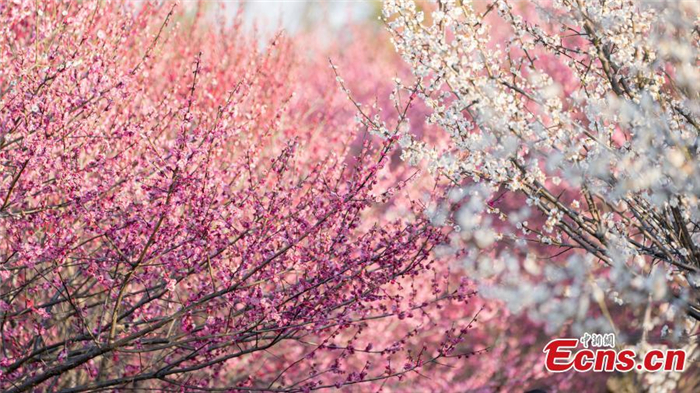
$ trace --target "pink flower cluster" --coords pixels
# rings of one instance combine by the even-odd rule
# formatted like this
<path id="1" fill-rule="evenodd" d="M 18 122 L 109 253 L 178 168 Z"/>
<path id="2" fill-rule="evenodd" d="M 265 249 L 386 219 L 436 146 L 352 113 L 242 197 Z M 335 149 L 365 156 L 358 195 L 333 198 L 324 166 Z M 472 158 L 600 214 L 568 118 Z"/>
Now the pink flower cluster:
<path id="1" fill-rule="evenodd" d="M 434 261 L 432 249 L 446 240 L 445 230 L 432 226 L 422 214 L 420 201 L 413 199 L 411 176 L 389 170 L 396 139 L 378 140 L 353 121 L 354 109 L 339 90 L 329 64 L 305 58 L 296 43 L 280 35 L 262 46 L 241 28 L 241 19 L 211 27 L 199 13 L 191 15 L 169 4 L 47 1 L 2 3 L 0 16 L 0 389 L 9 392 L 36 391 L 159 390 L 304 391 L 361 384 L 399 386 L 409 378 L 421 380 L 423 369 L 436 374 L 443 362 L 480 351 L 465 341 L 478 310 L 466 305 L 475 294 L 464 280 L 456 280 L 445 264 Z"/>

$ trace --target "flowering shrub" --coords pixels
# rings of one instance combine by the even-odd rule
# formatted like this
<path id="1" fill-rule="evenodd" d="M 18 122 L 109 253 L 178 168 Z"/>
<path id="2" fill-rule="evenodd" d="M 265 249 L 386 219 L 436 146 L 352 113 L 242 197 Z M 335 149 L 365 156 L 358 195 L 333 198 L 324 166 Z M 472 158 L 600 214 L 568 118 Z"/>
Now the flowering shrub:
<path id="1" fill-rule="evenodd" d="M 549 332 L 613 331 L 621 335 L 622 345 L 667 345 L 669 340 L 692 351 L 697 322 L 700 318 L 698 271 L 700 264 L 698 193 L 700 186 L 698 155 L 698 7 L 696 2 L 578 1 L 527 2 L 498 0 L 491 2 L 438 1 L 435 6 L 406 0 L 385 0 L 383 13 L 398 52 L 411 68 L 415 80 L 397 84 L 397 91 L 414 92 L 429 110 L 428 121 L 443 130 L 444 138 L 436 142 L 415 136 L 406 125 L 400 137 L 403 158 L 413 165 L 424 164 L 447 183 L 445 203 L 434 206 L 431 212 L 434 222 L 455 227 L 448 252 L 460 253 L 469 274 L 481 281 L 481 296 L 502 301 L 512 315 L 523 313 L 532 321 L 543 324 Z M 388 135 L 385 125 L 368 123 L 378 135 Z"/>
<path id="2" fill-rule="evenodd" d="M 355 26 L 324 50 L 310 51 L 314 34 L 277 35 L 264 44 L 242 28 L 241 16 L 211 24 L 201 5 L 191 10 L 168 4 L 109 1 L 62 1 L 0 3 L 0 390 L 9 391 L 179 390 L 184 391 L 306 391 L 335 388 L 353 391 L 506 391 L 540 388 L 556 391 L 693 390 L 694 365 L 684 373 L 548 374 L 541 350 L 552 337 L 598 331 L 617 332 L 619 346 L 634 346 L 639 354 L 654 348 L 681 347 L 694 356 L 700 305 L 698 298 L 698 6 L 692 2 L 584 1 L 421 2 L 385 0 L 383 16 L 400 58 L 386 50 L 390 40 L 367 25 Z"/>
<path id="3" fill-rule="evenodd" d="M 241 30 L 240 19 L 214 28 L 204 25 L 200 12 L 189 15 L 168 4 L 135 6 L 126 2 L 49 2 L 7 2 L 0 5 L 0 201 L 0 387 L 6 392 L 174 389 L 193 391 L 221 388 L 236 391 L 303 391 L 373 382 L 376 388 L 438 366 L 441 360 L 475 352 L 461 344 L 472 325 L 474 311 L 463 306 L 473 295 L 464 281 L 454 284 L 444 268 L 431 259 L 432 248 L 446 241 L 445 231 L 428 224 L 417 205 L 402 199 L 404 219 L 382 213 L 381 206 L 394 200 L 410 179 L 392 181 L 386 167 L 397 139 L 374 141 L 328 98 L 336 83 L 326 63 L 322 70 L 330 76 L 316 90 L 294 43 L 278 35 L 260 50 L 256 40 Z M 447 321 L 438 316 L 444 308 L 462 311 Z M 389 326 L 394 331 L 381 337 L 367 336 Z"/>

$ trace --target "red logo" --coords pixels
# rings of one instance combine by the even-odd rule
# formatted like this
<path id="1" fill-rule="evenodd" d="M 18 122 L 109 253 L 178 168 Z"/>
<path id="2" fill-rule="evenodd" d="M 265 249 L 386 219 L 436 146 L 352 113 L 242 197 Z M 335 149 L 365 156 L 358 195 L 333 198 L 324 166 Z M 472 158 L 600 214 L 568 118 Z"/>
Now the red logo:
<path id="1" fill-rule="evenodd" d="M 615 348 L 615 339 L 614 334 L 601 335 L 597 334 L 590 335 L 586 333 L 581 339 L 569 338 L 561 338 L 550 341 L 544 348 L 546 369 L 551 372 L 566 372 L 572 370 L 579 372 L 611 372 L 615 371 L 626 372 L 636 369 L 651 372 L 683 371 L 686 360 L 686 351 L 679 349 L 653 349 L 645 353 L 639 363 L 636 362 L 637 354 L 633 349 L 625 349 L 619 350 Z M 576 350 L 580 343 L 584 348 Z M 588 343 L 592 344 L 590 349 Z"/>

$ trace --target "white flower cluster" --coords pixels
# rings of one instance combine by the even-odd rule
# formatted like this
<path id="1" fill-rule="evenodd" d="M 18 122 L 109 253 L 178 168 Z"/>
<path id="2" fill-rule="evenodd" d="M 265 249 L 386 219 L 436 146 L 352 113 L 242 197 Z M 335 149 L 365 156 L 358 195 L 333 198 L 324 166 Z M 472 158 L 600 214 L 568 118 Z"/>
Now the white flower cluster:
<path id="1" fill-rule="evenodd" d="M 454 217 L 460 240 L 476 246 L 467 259 L 470 270 L 481 277 L 498 275 L 485 292 L 555 327 L 575 318 L 583 321 L 591 299 L 607 314 L 607 307 L 652 305 L 659 316 L 670 307 L 679 307 L 696 320 L 700 320 L 700 293 L 694 279 L 700 271 L 700 162 L 700 130 L 699 7 L 697 2 L 649 2 L 634 0 L 556 0 L 546 6 L 534 2 L 497 0 L 493 3 L 443 0 L 432 6 L 407 0 L 384 0 L 383 16 L 396 49 L 413 70 L 416 94 L 431 111 L 427 120 L 446 132 L 442 144 L 430 144 L 406 131 L 400 137 L 404 159 L 413 164 L 425 161 L 432 172 L 457 184 L 463 197 Z"/>

